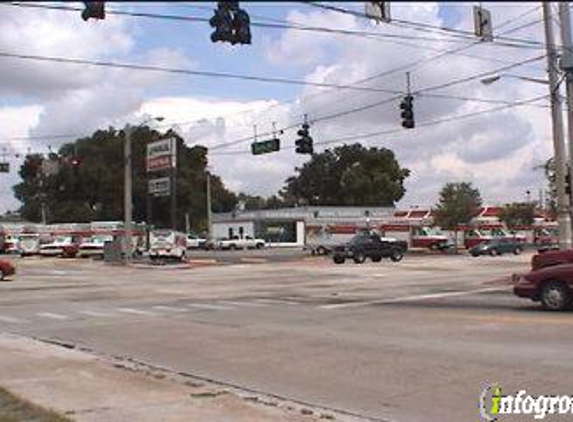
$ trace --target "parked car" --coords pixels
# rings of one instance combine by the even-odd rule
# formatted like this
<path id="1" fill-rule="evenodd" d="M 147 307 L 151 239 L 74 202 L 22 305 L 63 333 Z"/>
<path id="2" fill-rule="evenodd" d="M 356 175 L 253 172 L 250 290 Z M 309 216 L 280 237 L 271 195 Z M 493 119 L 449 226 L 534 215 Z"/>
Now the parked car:
<path id="1" fill-rule="evenodd" d="M 9 261 L 1 260 L 0 261 L 0 281 L 5 279 L 7 277 L 11 276 L 15 274 L 15 268 Z"/>
<path id="2" fill-rule="evenodd" d="M 255 248 L 258 249 L 262 249 L 265 245 L 265 241 L 262 239 L 254 238 L 250 236 L 238 237 L 240 236 L 235 236 L 230 239 L 223 239 L 218 242 L 217 247 L 224 250 L 229 249 L 229 250 L 242 249 L 251 249 Z"/>
<path id="3" fill-rule="evenodd" d="M 468 251 L 472 256 L 477 257 L 481 255 L 488 255 L 495 256 L 500 255 L 507 253 L 520 254 L 523 250 L 523 244 L 519 242 L 512 239 L 506 238 L 497 238 L 495 239 L 487 240 L 475 246 Z"/>
<path id="4" fill-rule="evenodd" d="M 205 249 L 206 247 L 207 239 L 204 238 L 192 233 L 187 234 L 186 248 L 189 249 Z"/>
<path id="5" fill-rule="evenodd" d="M 172 258 L 180 260 L 184 260 L 186 255 L 187 243 L 187 236 L 183 233 L 171 230 L 154 230 L 150 232 L 150 242 L 149 257 L 153 260 L 160 258 L 168 259 Z"/>
<path id="6" fill-rule="evenodd" d="M 75 256 L 77 253 L 79 248 L 79 244 L 70 236 L 60 236 L 55 238 L 52 242 L 41 245 L 39 253 L 42 256 L 58 256 L 70 258 Z"/>
<path id="7" fill-rule="evenodd" d="M 365 262 L 366 258 L 370 258 L 374 262 L 380 262 L 383 257 L 388 258 L 395 262 L 401 261 L 408 247 L 407 241 L 401 241 L 391 238 L 385 238 L 374 233 L 366 234 L 362 233 L 354 236 L 350 241 L 345 244 L 334 247 L 333 252 L 333 260 L 336 264 L 340 264 L 344 263 L 346 259 L 353 259 L 354 262 L 359 264 Z"/>
<path id="8" fill-rule="evenodd" d="M 515 295 L 524 298 L 528 298 L 534 301 L 540 301 L 542 305 L 545 309 L 554 311 L 563 310 L 570 308 L 572 304 L 573 278 L 573 263 L 553 265 L 533 270 L 526 274 L 513 274 L 514 287 L 513 290 Z"/>
<path id="9" fill-rule="evenodd" d="M 27 233 L 19 235 L 19 239 L 18 246 L 20 253 L 22 257 L 34 255 L 39 254 L 40 250 L 41 243 L 40 234 L 29 234 Z"/>
<path id="10" fill-rule="evenodd" d="M 113 235 L 95 235 L 91 237 L 86 239 L 80 243 L 78 251 L 78 256 L 83 258 L 84 257 L 103 257 L 104 253 L 104 249 L 105 243 L 113 241 Z"/>

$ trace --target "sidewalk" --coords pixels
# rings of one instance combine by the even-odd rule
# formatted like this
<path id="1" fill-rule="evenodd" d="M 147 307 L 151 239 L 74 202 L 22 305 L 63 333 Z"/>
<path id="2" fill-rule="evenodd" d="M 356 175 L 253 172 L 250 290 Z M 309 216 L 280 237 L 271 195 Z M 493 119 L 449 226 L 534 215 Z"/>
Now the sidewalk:
<path id="1" fill-rule="evenodd" d="M 329 412 L 312 410 L 295 404 L 266 399 L 252 395 L 238 395 L 221 386 L 200 381 L 190 380 L 179 382 L 160 374 L 144 374 L 133 366 L 107 362 L 90 354 L 15 335 L 0 334 L 0 385 L 14 393 L 38 405 L 51 409 L 76 421 L 95 422 L 147 422 L 203 421 L 216 422 L 268 421 L 275 422 L 304 422 L 332 420 L 343 420 Z"/>

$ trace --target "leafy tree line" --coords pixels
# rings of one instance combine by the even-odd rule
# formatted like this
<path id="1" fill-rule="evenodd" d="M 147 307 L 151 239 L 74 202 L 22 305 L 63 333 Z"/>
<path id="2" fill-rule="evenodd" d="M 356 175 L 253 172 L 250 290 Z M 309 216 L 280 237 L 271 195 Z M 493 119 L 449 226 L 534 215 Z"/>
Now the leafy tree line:
<path id="1" fill-rule="evenodd" d="M 19 172 L 22 181 L 14 187 L 15 196 L 23 203 L 20 212 L 26 221 L 40 221 L 43 201 L 49 222 L 85 222 L 97 220 L 123 220 L 124 157 L 123 152 L 125 135 L 121 129 L 97 130 L 93 135 L 62 146 L 57 152 L 45 158 L 41 155 L 28 155 Z M 359 144 L 341 146 L 316 154 L 285 181 L 285 185 L 278 193 L 267 198 L 240 193 L 231 192 L 216 175 L 211 175 L 212 212 L 227 212 L 237 209 L 273 209 L 289 206 L 316 205 L 350 205 L 393 206 L 405 193 L 404 182 L 410 171 L 400 167 L 392 151 L 384 148 L 366 148 Z M 178 143 L 177 170 L 177 224 L 180 229 L 184 227 L 185 213 L 189 214 L 192 229 L 200 231 L 206 230 L 206 185 L 208 158 L 208 149 L 201 146 L 188 147 L 174 131 L 162 134 L 146 126 L 134 128 L 132 136 L 133 198 L 133 216 L 135 221 L 147 221 L 147 176 L 145 168 L 146 144 L 168 137 L 175 137 Z M 169 227 L 170 198 L 153 198 L 151 211 L 153 224 L 160 227 Z M 47 174 L 42 170 L 45 160 L 58 164 L 55 172 Z"/>
<path id="2" fill-rule="evenodd" d="M 49 222 L 85 222 L 97 220 L 123 220 L 124 154 L 124 132 L 110 127 L 106 130 L 99 130 L 89 137 L 80 139 L 73 143 L 63 145 L 57 153 L 45 159 L 40 155 L 28 155 L 19 172 L 22 182 L 14 187 L 15 196 L 23 203 L 20 212 L 26 221 L 41 221 L 41 202 L 45 203 Z M 146 144 L 167 137 L 176 137 L 178 146 L 177 153 L 178 168 L 177 173 L 177 224 L 179 228 L 184 228 L 185 212 L 189 214 L 191 224 L 195 230 L 204 230 L 206 226 L 206 207 L 207 149 L 200 146 L 188 147 L 176 133 L 161 134 L 145 126 L 134 129 L 132 136 L 133 206 L 133 221 L 147 221 L 147 176 L 145 168 Z M 212 209 L 216 212 L 232 211 L 237 203 L 237 195 L 227 189 L 219 177 L 211 175 Z M 170 203 L 168 197 L 152 199 L 152 222 L 159 227 L 169 227 Z M 42 170 L 43 162 L 47 159 L 59 164 L 54 174 L 45 174 Z"/>

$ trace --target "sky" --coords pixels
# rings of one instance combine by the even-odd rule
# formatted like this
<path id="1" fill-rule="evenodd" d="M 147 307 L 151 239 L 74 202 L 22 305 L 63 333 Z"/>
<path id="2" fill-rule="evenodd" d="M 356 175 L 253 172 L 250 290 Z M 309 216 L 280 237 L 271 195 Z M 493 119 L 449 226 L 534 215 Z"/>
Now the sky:
<path id="1" fill-rule="evenodd" d="M 307 84 L 286 84 L 34 61 L 0 57 L 0 157 L 11 162 L 12 172 L 0 175 L 0 213 L 19 207 L 11 188 L 20 180 L 16 172 L 26 151 L 44 153 L 99 129 L 140 123 L 155 115 L 166 119 L 155 126 L 158 130 L 176 129 L 189 145 L 201 144 L 210 148 L 210 165 L 230 189 L 256 195 L 273 195 L 310 156 L 294 154 L 296 128 L 283 131 L 280 153 L 251 156 L 249 139 L 256 132 L 262 141 L 273 131 L 298 125 L 308 115 L 317 152 L 343 144 L 345 136 L 370 147 L 392 148 L 401 165 L 411 170 L 399 208 L 428 207 L 436 203 L 440 188 L 447 182 L 470 181 L 479 188 L 485 202 L 491 205 L 526 199 L 526 190 L 534 196 L 546 185 L 542 171 L 535 168 L 552 155 L 550 112 L 546 98 L 526 106 L 499 109 L 501 105 L 548 94 L 546 86 L 517 79 L 515 75 L 546 79 L 544 46 L 505 45 L 501 42 L 490 43 L 456 37 L 444 31 L 414 30 L 403 21 L 473 31 L 473 3 L 391 3 L 392 22 L 379 24 L 368 19 L 297 2 L 239 2 L 255 22 L 287 22 L 301 26 L 368 32 L 369 36 L 253 26 L 251 46 L 210 42 L 211 26 L 201 21 L 107 15 L 105 20 L 83 22 L 79 12 L 27 8 L 0 3 L 0 52 L 143 64 L 172 68 L 269 77 L 317 83 L 366 87 L 371 90 L 325 88 Z M 544 41 L 540 2 L 499 3 L 481 2 L 491 12 L 495 35 L 508 31 L 507 37 Z M 142 3 L 107 2 L 107 9 L 210 19 L 216 2 Z M 417 127 L 409 131 L 401 128 L 398 92 L 406 91 L 406 71 L 410 72 L 413 92 L 464 78 L 471 80 L 415 95 L 414 106 Z M 473 77 L 534 58 L 539 59 L 508 70 L 498 82 L 486 86 Z M 336 2 L 335 6 L 363 13 L 364 2 Z M 435 57 L 452 48 L 460 51 Z M 83 6 L 81 2 L 65 4 Z"/>

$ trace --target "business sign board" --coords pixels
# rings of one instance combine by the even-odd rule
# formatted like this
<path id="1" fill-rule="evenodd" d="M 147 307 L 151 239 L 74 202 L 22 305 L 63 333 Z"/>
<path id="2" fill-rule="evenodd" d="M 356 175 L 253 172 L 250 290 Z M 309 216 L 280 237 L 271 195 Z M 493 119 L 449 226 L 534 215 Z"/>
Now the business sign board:
<path id="1" fill-rule="evenodd" d="M 170 177 L 161 177 L 163 178 L 149 179 L 148 190 L 149 194 L 156 196 L 170 196 Z"/>
<path id="2" fill-rule="evenodd" d="M 9 162 L 0 162 L 0 173 L 9 173 L 10 171 L 10 169 Z"/>
<path id="3" fill-rule="evenodd" d="M 147 144 L 147 172 L 166 170 L 176 167 L 176 139 L 172 138 L 154 142 Z"/>

